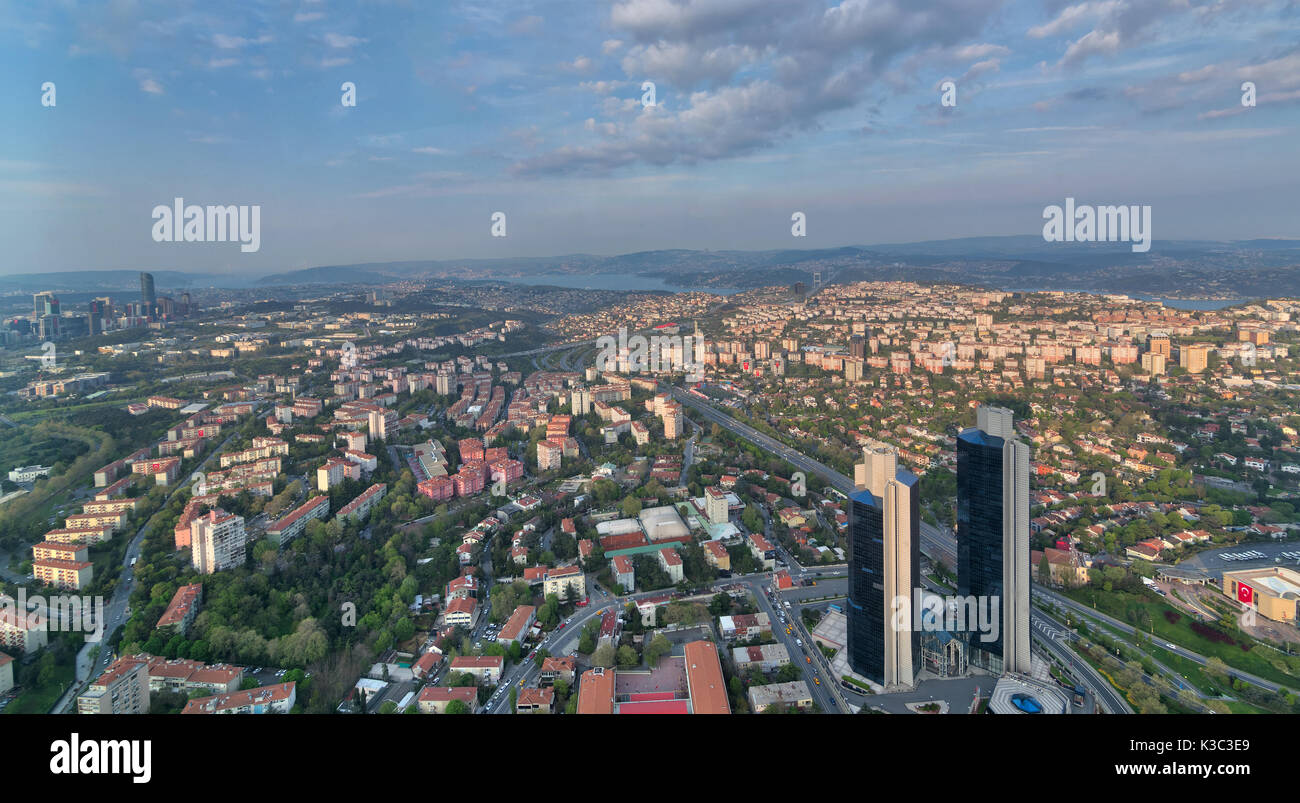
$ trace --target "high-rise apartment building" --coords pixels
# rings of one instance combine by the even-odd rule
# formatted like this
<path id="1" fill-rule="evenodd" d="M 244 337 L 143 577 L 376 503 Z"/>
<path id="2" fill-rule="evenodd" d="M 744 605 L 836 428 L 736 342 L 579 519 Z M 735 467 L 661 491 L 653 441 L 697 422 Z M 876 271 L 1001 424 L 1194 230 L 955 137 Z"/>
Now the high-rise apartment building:
<path id="1" fill-rule="evenodd" d="M 243 565 L 246 555 L 246 542 L 245 523 L 242 517 L 218 509 L 211 510 L 207 515 L 194 520 L 191 525 L 192 566 L 201 574 L 209 574 Z"/>

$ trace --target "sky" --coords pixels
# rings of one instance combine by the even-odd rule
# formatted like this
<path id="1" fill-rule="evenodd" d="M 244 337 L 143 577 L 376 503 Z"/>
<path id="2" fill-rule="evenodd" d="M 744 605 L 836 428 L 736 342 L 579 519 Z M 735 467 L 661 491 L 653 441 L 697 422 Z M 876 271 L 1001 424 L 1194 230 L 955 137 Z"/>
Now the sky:
<path id="1" fill-rule="evenodd" d="M 0 11 L 0 274 L 97 269 L 177 270 L 246 276 L 324 265 L 403 260 L 624 253 L 665 248 L 732 249 L 815 248 L 975 236 L 1040 234 L 1045 206 L 1062 203 L 1151 205 L 1155 248 L 1161 239 L 1300 237 L 1300 7 L 1276 0 L 654 0 L 218 3 L 49 0 Z M 187 204 L 260 206 L 260 248 L 251 253 L 230 242 L 154 242 L 153 209 L 178 197 Z M 791 236 L 793 213 L 806 216 L 806 237 Z M 504 212 L 506 237 L 492 237 L 492 215 Z M 343 104 L 343 83 L 355 84 L 356 106 Z M 945 81 L 955 86 L 955 106 L 942 105 Z M 1242 105 L 1246 81 L 1255 83 L 1255 105 Z M 646 81 L 654 82 L 655 106 L 642 103 Z"/>

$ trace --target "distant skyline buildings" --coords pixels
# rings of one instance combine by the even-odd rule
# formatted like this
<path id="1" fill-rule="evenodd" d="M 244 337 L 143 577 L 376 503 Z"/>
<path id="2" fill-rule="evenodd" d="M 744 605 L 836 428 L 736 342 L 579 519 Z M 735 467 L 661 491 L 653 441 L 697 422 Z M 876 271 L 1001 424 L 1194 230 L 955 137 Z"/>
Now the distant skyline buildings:
<path id="1" fill-rule="evenodd" d="M 141 272 L 140 277 L 141 291 L 143 310 L 142 314 L 146 317 L 151 317 L 157 314 L 157 300 L 153 275 L 146 272 Z"/>
<path id="2" fill-rule="evenodd" d="M 112 268 L 251 276 L 329 264 L 697 249 L 817 248 L 1041 232 L 1043 206 L 1071 196 L 1083 204 L 1131 203 L 1151 206 L 1154 244 L 1173 238 L 1239 239 L 1300 236 L 1291 212 L 1300 170 L 1292 156 L 1300 121 L 1300 54 L 1294 50 L 1294 11 L 1286 2 L 1165 4 L 1134 15 L 1126 2 L 1089 4 L 888 2 L 874 15 L 858 0 L 746 0 L 730 3 L 619 0 L 599 6 L 559 3 L 533 15 L 489 4 L 379 4 L 363 15 L 235 3 L 226 15 L 191 14 L 142 3 L 71 9 L 58 3 L 0 12 L 0 64 L 15 90 L 1 102 L 8 125 L 0 133 L 0 236 L 7 244 L 6 272 L 20 273 Z M 151 209 L 180 195 L 200 205 L 259 204 L 264 230 L 257 253 L 243 253 L 218 242 L 153 242 Z M 57 82 L 58 105 L 41 107 L 39 87 Z M 943 106 L 938 87 L 949 80 L 957 86 L 956 106 Z M 491 214 L 508 216 L 508 237 L 491 236 Z M 791 214 L 806 215 L 806 237 L 792 237 Z M 1255 106 L 1241 104 L 1245 80 L 1258 86 Z M 344 105 L 338 88 L 354 83 L 356 105 Z M 656 85 L 655 105 L 642 103 L 644 81 Z"/>

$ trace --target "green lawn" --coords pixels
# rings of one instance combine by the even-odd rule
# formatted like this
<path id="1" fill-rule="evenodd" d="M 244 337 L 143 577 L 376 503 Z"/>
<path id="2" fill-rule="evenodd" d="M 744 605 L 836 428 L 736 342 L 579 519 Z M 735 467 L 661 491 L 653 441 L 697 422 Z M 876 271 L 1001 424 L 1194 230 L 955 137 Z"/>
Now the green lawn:
<path id="1" fill-rule="evenodd" d="M 5 714 L 46 714 L 66 690 L 69 684 L 74 681 L 74 670 L 72 666 L 56 665 L 51 682 L 43 686 L 32 686 L 25 688 L 13 702 L 3 710 Z"/>
<path id="2" fill-rule="evenodd" d="M 1062 592 L 1078 602 L 1091 607 L 1095 599 L 1097 610 L 1125 623 L 1134 624 L 1128 615 L 1130 611 L 1144 611 L 1148 618 L 1139 618 L 1141 629 L 1149 633 L 1149 628 L 1154 628 L 1154 638 L 1171 642 L 1207 657 L 1218 657 L 1229 666 L 1292 688 L 1300 687 L 1300 675 L 1291 674 L 1273 665 L 1267 658 L 1273 651 L 1268 647 L 1255 644 L 1247 651 L 1242 649 L 1242 644 L 1252 645 L 1253 641 L 1241 634 L 1234 634 L 1232 644 L 1214 640 L 1192 630 L 1192 618 L 1165 603 L 1146 599 L 1130 593 L 1118 591 L 1106 592 L 1100 589 L 1083 588 Z M 1167 611 L 1178 615 L 1172 624 L 1166 617 Z"/>

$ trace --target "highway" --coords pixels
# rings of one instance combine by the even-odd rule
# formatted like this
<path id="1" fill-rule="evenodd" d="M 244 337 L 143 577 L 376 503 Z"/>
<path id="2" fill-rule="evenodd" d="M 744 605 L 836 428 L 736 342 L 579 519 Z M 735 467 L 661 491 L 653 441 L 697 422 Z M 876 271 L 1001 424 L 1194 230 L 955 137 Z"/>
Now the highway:
<path id="1" fill-rule="evenodd" d="M 1050 652 L 1068 666 L 1076 679 L 1087 688 L 1096 703 L 1107 713 L 1132 714 L 1133 710 L 1115 688 L 1088 663 L 1068 647 L 1069 642 L 1077 638 L 1068 628 L 1037 608 L 1031 608 L 1031 634 Z"/>
<path id="2" fill-rule="evenodd" d="M 1121 632 L 1132 635 L 1145 635 L 1132 626 L 1038 585 L 1034 584 L 1032 588 L 1035 595 L 1049 600 L 1056 604 L 1101 621 Z M 1280 685 L 1239 669 L 1228 667 L 1228 676 L 1246 681 L 1268 690 L 1275 692 L 1281 689 Z M 1204 666 L 1208 663 L 1206 657 L 1177 645 L 1156 639 L 1156 644 L 1165 650 Z"/>
<path id="3" fill-rule="evenodd" d="M 850 494 L 855 490 L 853 480 L 832 468 L 809 457 L 719 410 L 699 399 L 676 387 L 661 385 L 672 393 L 673 397 L 708 420 L 785 460 L 806 473 L 817 475 L 843 493 Z M 921 526 L 921 549 L 933 558 L 940 560 L 951 569 L 957 569 L 956 540 L 951 533 L 922 521 Z"/>
<path id="4" fill-rule="evenodd" d="M 852 480 L 841 473 L 807 456 L 679 389 L 670 387 L 673 397 L 708 420 L 784 459 L 800 470 L 820 476 L 838 490 L 847 494 L 855 490 Z M 1059 656 L 1074 668 L 1076 675 L 1108 711 L 1131 713 L 1131 709 L 1110 684 L 1078 656 L 1061 644 L 1050 639 L 1042 639 L 1053 653 Z M 922 551 L 953 569 L 957 568 L 956 539 L 949 531 L 922 522 L 920 526 Z M 1173 651 L 1204 663 L 1204 658 L 1176 647 Z M 1048 618 L 1034 610 L 1037 621 L 1044 622 Z M 1046 590 L 1034 585 L 1034 591 L 1041 594 Z M 1277 688 L 1274 684 L 1263 683 L 1267 687 Z M 1125 624 L 1117 623 L 1131 631 Z"/>

